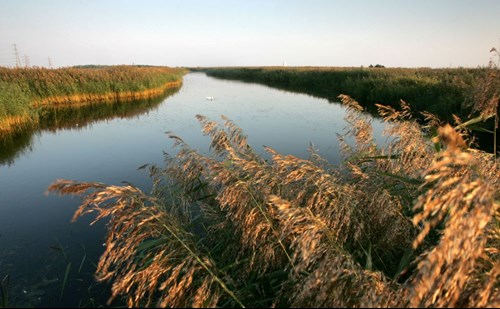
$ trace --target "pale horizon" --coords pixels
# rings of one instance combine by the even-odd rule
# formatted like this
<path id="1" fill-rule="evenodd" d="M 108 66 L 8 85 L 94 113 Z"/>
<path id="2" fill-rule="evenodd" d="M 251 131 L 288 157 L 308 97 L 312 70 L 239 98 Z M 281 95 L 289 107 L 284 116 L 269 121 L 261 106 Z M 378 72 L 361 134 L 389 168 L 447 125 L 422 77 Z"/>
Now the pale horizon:
<path id="1" fill-rule="evenodd" d="M 202 1 L 198 0 L 172 1 L 89 0 L 81 1 L 54 0 L 46 1 L 20 0 L 2 0 L 0 4 L 0 66 L 16 66 L 16 58 L 13 44 L 17 47 L 20 64 L 24 66 L 26 61 L 32 66 L 49 67 L 49 57 L 53 67 L 62 67 L 80 65 L 102 65 L 133 64 L 190 67 L 242 66 L 280 66 L 285 61 L 288 66 L 319 66 L 356 67 L 380 64 L 389 67 L 432 67 L 437 68 L 460 67 L 472 68 L 486 66 L 491 57 L 490 48 L 500 46 L 500 1 L 489 0 L 403 1 L 399 0 L 383 1 Z"/>

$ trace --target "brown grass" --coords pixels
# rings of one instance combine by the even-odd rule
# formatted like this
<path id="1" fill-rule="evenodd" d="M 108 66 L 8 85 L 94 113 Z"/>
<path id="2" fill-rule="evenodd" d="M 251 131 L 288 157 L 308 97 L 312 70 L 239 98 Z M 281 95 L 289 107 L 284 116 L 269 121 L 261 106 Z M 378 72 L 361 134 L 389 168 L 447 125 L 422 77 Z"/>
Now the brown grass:
<path id="1" fill-rule="evenodd" d="M 414 242 L 414 247 L 421 245 L 429 232 L 439 224 L 445 224 L 439 243 L 427 251 L 418 265 L 418 271 L 412 283 L 412 295 L 410 301 L 410 306 L 441 307 L 472 306 L 487 305 L 484 301 L 476 303 L 464 291 L 467 284 L 477 284 L 473 279 L 476 266 L 485 253 L 485 248 L 487 239 L 484 234 L 487 226 L 494 218 L 498 205 L 494 200 L 494 195 L 499 191 L 487 179 L 475 171 L 474 167 L 477 163 L 472 154 L 462 150 L 465 144 L 460 135 L 448 125 L 439 129 L 439 134 L 446 145 L 446 149 L 438 155 L 432 164 L 425 170 L 424 175 L 426 191 L 419 198 L 414 208 L 422 211 L 413 218 L 413 222 L 422 226 L 421 230 Z M 493 295 L 484 295 L 483 299 L 491 299 Z M 486 294 L 492 292 L 490 287 Z M 492 284 L 486 280 L 486 285 Z"/>
<path id="2" fill-rule="evenodd" d="M 6 136 L 17 129 L 21 128 L 33 123 L 32 117 L 29 116 L 31 115 L 24 114 L 26 115 L 22 115 L 10 116 L 5 118 L 0 121 L 0 137 Z"/>
<path id="3" fill-rule="evenodd" d="M 84 200 L 74 219 L 89 212 L 97 212 L 97 218 L 110 217 L 106 249 L 99 264 L 98 280 L 113 280 L 113 297 L 126 297 L 130 306 L 220 306 L 387 307 L 486 307 L 499 305 L 499 261 L 500 235 L 499 222 L 500 172 L 493 156 L 469 148 L 463 137 L 450 126 L 441 126 L 437 118 L 427 113 L 428 124 L 422 129 L 411 117 L 410 107 L 402 101 L 400 109 L 379 106 L 380 113 L 388 124 L 386 132 L 390 138 L 389 146 L 381 148 L 374 143 L 370 121 L 356 102 L 347 96 L 341 96 L 347 110 L 346 135 L 355 139 L 354 146 L 343 142 L 343 164 L 332 166 L 311 149 L 309 160 L 281 154 L 266 146 L 271 159 L 267 162 L 249 146 L 241 130 L 224 116 L 222 125 L 198 115 L 203 133 L 211 137 L 211 155 L 205 156 L 192 149 L 178 136 L 171 134 L 179 151 L 175 157 L 166 157 L 166 168 L 149 167 L 153 182 L 153 192 L 148 195 L 131 186 L 108 186 L 101 184 L 58 181 L 48 189 L 63 194 L 83 194 Z"/>
<path id="4" fill-rule="evenodd" d="M 36 127 L 43 109 L 69 106 L 76 109 L 83 104 L 129 101 L 157 97 L 165 93 L 167 89 L 181 86 L 182 75 L 186 73 L 185 69 L 162 67 L 127 66 L 104 66 L 99 67 L 47 69 L 43 68 L 0 68 L 0 139 L 5 139 L 28 127 Z"/>
<path id="5" fill-rule="evenodd" d="M 76 184 L 70 181 L 60 180 L 51 185 L 50 190 L 56 190 L 62 194 L 81 194 L 89 190 L 94 190 L 86 198 L 74 216 L 73 220 L 84 214 L 95 212 L 96 216 L 94 222 L 105 217 L 110 217 L 109 232 L 106 242 L 106 249 L 101 258 L 96 271 L 96 277 L 99 282 L 113 278 L 112 295 L 110 302 L 118 295 L 126 295 L 127 305 L 131 307 L 145 306 L 164 307 L 198 307 L 202 306 L 213 307 L 219 298 L 220 290 L 224 290 L 231 295 L 224 283 L 215 274 L 214 263 L 209 257 L 196 254 L 200 251 L 193 236 L 183 228 L 185 222 L 169 214 L 159 202 L 159 200 L 146 195 L 138 189 L 130 185 L 122 186 L 107 186 L 96 183 L 86 183 Z"/>
<path id="6" fill-rule="evenodd" d="M 90 93 L 58 96 L 52 96 L 33 102 L 33 107 L 43 107 L 45 106 L 56 107 L 60 105 L 72 105 L 107 102 L 126 101 L 130 101 L 153 98 L 159 96 L 164 93 L 169 89 L 179 87 L 181 86 L 181 80 L 176 82 L 170 82 L 166 83 L 162 86 L 154 88 L 138 91 L 131 91 L 111 92 L 99 94 L 94 94 Z"/>

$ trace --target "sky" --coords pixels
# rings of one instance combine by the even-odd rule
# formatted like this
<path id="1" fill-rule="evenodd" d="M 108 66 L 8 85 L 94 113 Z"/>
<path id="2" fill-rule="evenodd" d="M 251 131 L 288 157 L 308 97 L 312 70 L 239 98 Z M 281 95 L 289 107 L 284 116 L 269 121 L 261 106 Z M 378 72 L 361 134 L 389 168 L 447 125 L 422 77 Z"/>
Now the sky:
<path id="1" fill-rule="evenodd" d="M 492 55 L 489 51 L 493 46 L 500 50 L 500 0 L 271 0 L 29 0 L 0 0 L 0 66 L 16 66 L 16 59 L 13 45 L 15 43 L 22 65 L 27 58 L 31 66 L 48 66 L 50 61 L 54 67 L 90 64 L 141 64 L 174 66 L 272 66 L 286 64 L 290 66 L 366 66 L 380 64 L 390 67 L 469 67 L 486 66 Z"/>

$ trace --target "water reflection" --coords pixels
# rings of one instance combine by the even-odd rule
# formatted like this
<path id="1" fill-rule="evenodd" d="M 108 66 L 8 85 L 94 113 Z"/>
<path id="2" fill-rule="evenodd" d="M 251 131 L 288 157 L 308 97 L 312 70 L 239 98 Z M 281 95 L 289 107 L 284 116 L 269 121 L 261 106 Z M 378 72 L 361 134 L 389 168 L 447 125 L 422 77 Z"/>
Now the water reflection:
<path id="1" fill-rule="evenodd" d="M 18 157 L 33 151 L 34 137 L 42 131 L 48 131 L 53 132 L 64 129 L 69 130 L 81 130 L 98 122 L 111 119 L 123 119 L 136 117 L 154 110 L 167 98 L 178 92 L 180 88 L 168 89 L 162 96 L 150 99 L 138 100 L 131 102 L 95 103 L 69 107 L 47 108 L 40 112 L 39 124 L 37 128 L 33 128 L 27 129 L 5 139 L 0 141 L 0 165 L 12 165 Z"/>
<path id="2" fill-rule="evenodd" d="M 37 132 L 32 129 L 18 132 L 16 134 L 9 136 L 3 140 L 0 140 L 0 165 L 9 165 L 14 164 L 15 160 L 19 157 L 33 150 L 33 138 L 36 133 Z"/>
<path id="3" fill-rule="evenodd" d="M 305 158 L 309 156 L 307 146 L 313 142 L 320 150 L 320 154 L 334 164 L 338 159 L 338 146 L 335 133 L 342 133 L 346 123 L 343 119 L 346 113 L 340 105 L 307 96 L 240 82 L 217 80 L 199 73 L 185 75 L 183 86 L 176 95 L 171 96 L 161 104 L 157 100 L 152 102 L 90 106 L 75 110 L 57 110 L 43 115 L 43 123 L 36 131 L 28 132 L 2 151 L 2 160 L 10 165 L 0 165 L 0 279 L 8 273 L 11 278 L 11 298 L 13 306 L 45 306 L 94 307 L 105 303 L 109 289 L 94 285 L 93 278 L 94 265 L 103 250 L 104 224 L 89 226 L 92 216 L 85 217 L 75 223 L 70 223 L 71 217 L 80 202 L 78 198 L 42 195 L 51 182 L 60 178 L 120 185 L 124 180 L 148 192 L 152 183 L 145 172 L 136 169 L 146 163 L 163 164 L 163 151 L 173 154 L 172 143 L 164 132 L 171 131 L 183 138 L 190 146 L 202 153 L 208 152 L 210 142 L 208 137 L 202 135 L 195 114 L 201 114 L 219 122 L 221 113 L 230 118 L 248 134 L 248 142 L 258 153 L 264 153 L 262 145 L 270 146 L 283 154 L 290 154 Z M 377 139 L 383 127 L 377 120 L 373 120 L 375 135 Z M 63 293 L 61 293 L 66 270 L 70 273 Z M 206 96 L 214 96 L 214 100 L 207 100 Z"/>

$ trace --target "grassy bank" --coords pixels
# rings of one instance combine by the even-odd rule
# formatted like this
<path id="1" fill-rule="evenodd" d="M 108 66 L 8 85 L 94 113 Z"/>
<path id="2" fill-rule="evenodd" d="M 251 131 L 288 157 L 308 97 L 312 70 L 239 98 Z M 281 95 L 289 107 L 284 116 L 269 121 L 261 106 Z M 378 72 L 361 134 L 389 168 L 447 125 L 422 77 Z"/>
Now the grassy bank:
<path id="1" fill-rule="evenodd" d="M 61 105 L 78 107 L 88 103 L 126 101 L 155 97 L 164 93 L 167 89 L 180 86 L 181 80 L 185 70 L 165 67 L 112 66 L 69 68 L 56 69 L 34 68 L 0 68 L 0 138 L 10 134 L 25 127 L 36 125 L 41 110 L 56 107 Z"/>
<path id="2" fill-rule="evenodd" d="M 483 78 L 488 73 L 488 69 L 430 69 L 424 68 L 416 69 L 394 68 L 340 68 L 318 67 L 264 67 L 260 68 L 213 68 L 203 69 L 208 75 L 228 79 L 233 79 L 260 83 L 274 87 L 300 92 L 337 101 L 337 96 L 343 93 L 348 93 L 362 105 L 369 110 L 376 111 L 375 103 L 397 106 L 402 98 L 411 105 L 414 111 L 427 111 L 435 114 L 444 120 L 452 120 L 451 113 L 466 117 L 473 102 L 473 91 L 478 79 Z"/>
<path id="3" fill-rule="evenodd" d="M 430 117 L 423 127 L 411 117 L 411 109 L 406 103 L 397 108 L 378 106 L 381 117 L 387 122 L 390 144 L 380 147 L 374 142 L 370 120 L 358 103 L 346 96 L 341 96 L 347 110 L 346 119 L 350 126 L 341 138 L 343 161 L 339 166 L 330 165 L 312 149 L 309 160 L 281 154 L 266 146 L 271 159 L 264 159 L 248 145 L 246 136 L 233 122 L 226 118 L 220 123 L 198 116 L 204 134 L 211 137 L 211 154 L 202 154 L 191 148 L 178 136 L 171 135 L 179 151 L 175 157 L 166 156 L 166 167 L 149 166 L 153 187 L 150 195 L 129 184 L 120 186 L 59 180 L 50 187 L 51 192 L 82 195 L 84 199 L 73 219 L 89 213 L 96 214 L 96 219 L 109 218 L 106 248 L 100 260 L 96 274 L 99 281 L 112 281 L 112 297 L 125 299 L 130 307 L 478 307 L 498 307 L 500 289 L 500 164 L 492 155 L 469 148 L 462 128 L 454 129 Z M 344 144 L 345 137 L 354 138 L 355 145 Z"/>
<path id="4" fill-rule="evenodd" d="M 400 100 L 403 99 L 412 106 L 413 116 L 422 122 L 425 117 L 421 112 L 429 112 L 437 116 L 442 120 L 459 126 L 463 119 L 470 119 L 476 117 L 482 117 L 484 121 L 477 122 L 469 128 L 476 131 L 473 134 L 481 148 L 490 152 L 495 151 L 492 140 L 496 140 L 496 144 L 500 144 L 500 135 L 498 129 L 490 111 L 486 118 L 481 106 L 489 104 L 488 102 L 500 88 L 500 75 L 496 66 L 492 63 L 489 67 L 473 69 L 441 69 L 419 68 L 415 69 L 401 68 L 351 68 L 305 67 L 205 68 L 193 69 L 204 71 L 210 76 L 259 83 L 286 90 L 308 94 L 328 99 L 333 102 L 338 101 L 337 96 L 343 93 L 348 93 L 372 114 L 377 114 L 376 104 L 383 104 L 395 107 L 399 106 Z M 497 133 L 496 138 L 491 135 L 494 127 L 497 127 Z M 496 114 L 499 114 L 497 102 Z"/>

